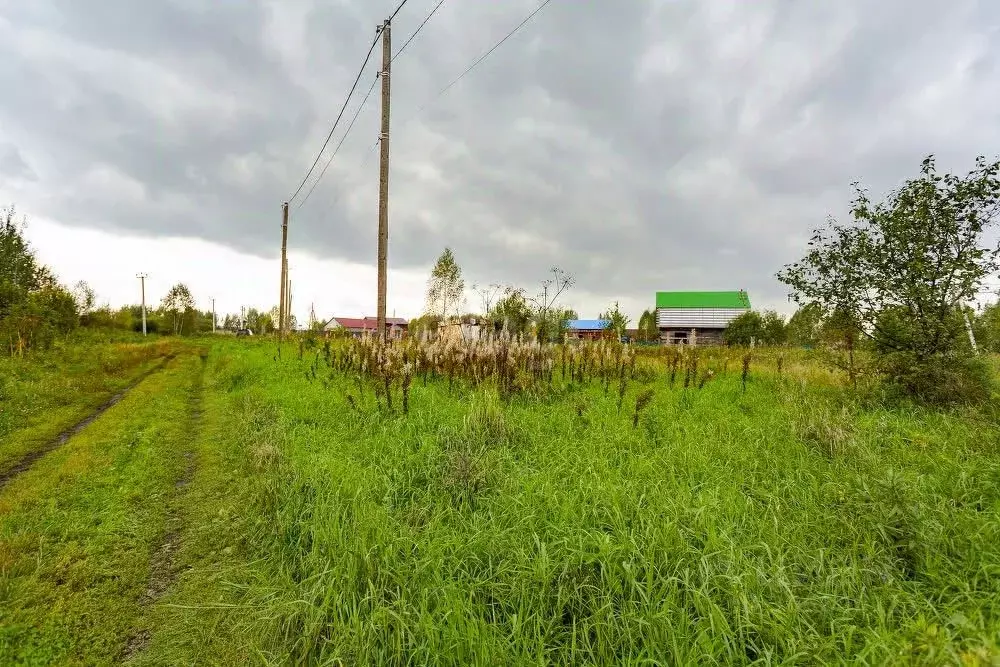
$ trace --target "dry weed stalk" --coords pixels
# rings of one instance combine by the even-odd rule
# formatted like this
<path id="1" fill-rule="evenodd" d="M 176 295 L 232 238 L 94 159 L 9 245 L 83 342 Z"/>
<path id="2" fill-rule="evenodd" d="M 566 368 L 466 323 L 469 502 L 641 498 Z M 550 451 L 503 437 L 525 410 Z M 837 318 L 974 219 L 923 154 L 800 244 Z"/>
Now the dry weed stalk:
<path id="1" fill-rule="evenodd" d="M 640 414 L 648 405 L 652 400 L 654 396 L 654 389 L 648 388 L 637 397 L 633 418 L 633 429 L 637 428 L 639 422 Z"/>

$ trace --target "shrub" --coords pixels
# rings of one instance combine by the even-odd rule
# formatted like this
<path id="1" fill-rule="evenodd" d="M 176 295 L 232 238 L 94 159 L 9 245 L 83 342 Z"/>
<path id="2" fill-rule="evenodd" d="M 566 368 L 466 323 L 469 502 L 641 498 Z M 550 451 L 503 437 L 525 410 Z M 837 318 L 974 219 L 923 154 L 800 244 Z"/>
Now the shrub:
<path id="1" fill-rule="evenodd" d="M 994 389 L 992 374 L 987 364 L 982 359 L 955 355 L 941 355 L 921 360 L 905 353 L 895 353 L 882 358 L 882 369 L 890 386 L 922 403 L 938 406 L 965 404 L 979 404 L 988 400 Z"/>

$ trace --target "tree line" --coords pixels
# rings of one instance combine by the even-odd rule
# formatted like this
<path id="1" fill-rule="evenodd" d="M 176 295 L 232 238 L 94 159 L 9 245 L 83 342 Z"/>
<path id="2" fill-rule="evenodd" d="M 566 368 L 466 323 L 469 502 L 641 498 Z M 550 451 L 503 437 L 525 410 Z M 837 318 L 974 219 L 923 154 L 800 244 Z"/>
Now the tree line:
<path id="1" fill-rule="evenodd" d="M 96 293 L 84 280 L 69 286 L 61 283 L 50 268 L 39 262 L 25 235 L 27 220 L 11 206 L 0 209 L 0 341 L 8 355 L 21 355 L 33 349 L 47 349 L 59 338 L 81 327 L 108 330 L 139 332 L 143 329 L 141 303 L 114 308 L 108 305 L 98 306 Z M 198 309 L 190 289 L 184 283 L 176 283 L 158 304 L 147 304 L 146 329 L 149 334 L 178 335 L 192 335 L 210 332 L 213 328 L 213 312 Z M 227 315 L 215 322 L 218 329 L 233 330 L 246 327 L 264 333 L 273 330 L 277 311 L 275 307 L 266 312 L 251 308 L 244 313 Z"/>

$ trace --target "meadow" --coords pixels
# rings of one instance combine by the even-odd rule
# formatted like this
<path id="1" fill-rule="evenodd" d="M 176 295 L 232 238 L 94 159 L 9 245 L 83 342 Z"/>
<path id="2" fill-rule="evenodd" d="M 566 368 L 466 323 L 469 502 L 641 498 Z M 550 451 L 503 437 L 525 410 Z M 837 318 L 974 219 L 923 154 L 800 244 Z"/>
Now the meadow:
<path id="1" fill-rule="evenodd" d="M 371 343 L 253 340 L 205 338 L 144 351 L 123 377 L 77 392 L 80 407 L 102 405 L 111 386 L 134 386 L 119 402 L 0 487 L 0 664 L 843 664 L 997 664 L 1000 660 L 1000 413 L 996 402 L 974 408 L 930 409 L 895 399 L 870 386 L 855 387 L 808 351 L 781 349 L 632 350 L 609 344 L 566 347 L 406 343 L 384 351 Z M 60 433 L 76 418 L 54 400 L 8 421 L 2 442 L 39 443 L 19 433 Z M 43 378 L 47 361 L 37 356 L 5 365 L 5 402 L 22 390 L 21 376 Z"/>

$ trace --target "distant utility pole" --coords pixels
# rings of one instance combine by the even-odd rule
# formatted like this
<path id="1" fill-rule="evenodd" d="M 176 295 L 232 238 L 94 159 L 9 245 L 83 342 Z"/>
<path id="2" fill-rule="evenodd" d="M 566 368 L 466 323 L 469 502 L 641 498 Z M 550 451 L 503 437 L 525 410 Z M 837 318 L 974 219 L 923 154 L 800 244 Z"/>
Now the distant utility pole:
<path id="1" fill-rule="evenodd" d="M 978 356 L 978 349 L 974 333 L 970 319 L 968 315 L 968 311 L 963 304 L 962 308 L 964 319 L 971 347 L 974 354 Z"/>
<path id="2" fill-rule="evenodd" d="M 390 69 L 392 57 L 391 48 L 390 22 L 387 18 L 381 26 L 383 68 L 381 74 L 381 94 L 382 110 L 380 139 L 380 170 L 378 224 L 377 266 L 378 274 L 377 325 L 377 335 L 384 344 L 386 339 L 387 244 L 388 240 L 388 193 L 389 159 L 390 103 Z"/>
<path id="3" fill-rule="evenodd" d="M 145 280 L 149 275 L 145 273 L 140 273 L 136 276 L 141 280 L 141 288 L 142 332 L 145 337 L 147 334 L 146 309 L 145 298 L 145 291 L 144 286 Z"/>
<path id="4" fill-rule="evenodd" d="M 285 325 L 290 332 L 291 328 L 291 317 L 292 295 L 292 284 L 289 277 L 286 288 L 286 306 L 287 310 L 286 314 Z"/>
<path id="5" fill-rule="evenodd" d="M 216 318 L 215 303 L 215 299 L 213 296 L 212 301 L 212 332 L 215 333 L 216 329 Z"/>
<path id="6" fill-rule="evenodd" d="M 288 279 L 287 274 L 288 269 L 287 262 L 287 237 L 288 215 L 288 203 L 284 202 L 282 206 L 282 228 L 280 298 L 279 299 L 278 330 L 279 342 L 282 338 L 284 333 L 287 294 L 286 292 Z"/>

